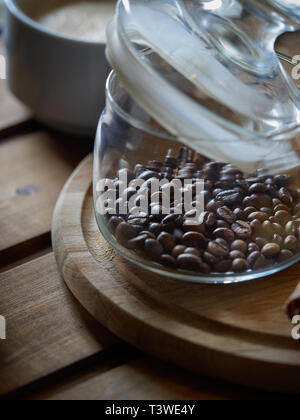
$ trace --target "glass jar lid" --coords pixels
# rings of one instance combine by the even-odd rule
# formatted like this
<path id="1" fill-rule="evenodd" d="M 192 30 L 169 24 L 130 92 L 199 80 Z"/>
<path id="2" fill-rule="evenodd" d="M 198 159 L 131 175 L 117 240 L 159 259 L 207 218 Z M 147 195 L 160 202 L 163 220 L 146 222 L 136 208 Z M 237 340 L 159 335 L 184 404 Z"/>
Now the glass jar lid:
<path id="1" fill-rule="evenodd" d="M 164 0 L 119 0 L 116 14 L 108 29 L 107 57 L 128 93 L 162 126 L 186 144 L 212 159 L 233 163 L 246 172 L 254 171 L 265 158 L 274 160 L 287 156 L 293 166 L 299 164 L 298 156 L 290 152 L 290 143 L 278 140 L 289 139 L 300 130 L 300 93 L 290 77 L 283 69 L 274 50 L 275 41 L 280 34 L 300 28 L 300 0 Z"/>

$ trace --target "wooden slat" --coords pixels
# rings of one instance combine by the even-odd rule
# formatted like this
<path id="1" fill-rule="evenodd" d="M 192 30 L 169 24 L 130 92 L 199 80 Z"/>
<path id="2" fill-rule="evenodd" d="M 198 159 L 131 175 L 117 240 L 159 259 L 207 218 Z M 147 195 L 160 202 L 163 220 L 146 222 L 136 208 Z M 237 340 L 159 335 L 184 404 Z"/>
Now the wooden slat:
<path id="1" fill-rule="evenodd" d="M 27 399 L 34 400 L 221 400 L 244 399 L 278 399 L 286 397 L 259 391 L 253 390 L 201 377 L 149 357 L 145 357 L 103 373 L 100 368 L 96 366 L 74 379 L 63 381 L 59 384 L 30 395 Z"/>
<path id="2" fill-rule="evenodd" d="M 92 143 L 84 140 L 78 140 L 44 132 L 39 132 L 15 138 L 8 141 L 0 143 L 0 166 L 1 170 L 0 187 L 0 251 L 14 246 L 49 232 L 54 208 L 58 196 L 65 182 L 77 164 L 92 149 Z"/>
<path id="3" fill-rule="evenodd" d="M 7 324 L 7 340 L 0 342 L 0 395 L 10 392 L 58 370 L 66 367 L 105 349 L 110 348 L 118 340 L 103 328 L 78 304 L 64 285 L 62 280 L 58 274 L 54 257 L 52 253 L 0 275 L 0 314 L 5 316 Z"/>
<path id="4" fill-rule="evenodd" d="M 4 54 L 3 42 L 1 38 L 0 39 L 0 97 L 0 131 L 8 129 L 13 126 L 19 125 L 30 119 L 31 116 L 29 110 L 14 97 L 9 91 L 6 84 L 6 80 L 2 78 L 4 70 L 3 68 L 4 64 L 3 58 Z"/>

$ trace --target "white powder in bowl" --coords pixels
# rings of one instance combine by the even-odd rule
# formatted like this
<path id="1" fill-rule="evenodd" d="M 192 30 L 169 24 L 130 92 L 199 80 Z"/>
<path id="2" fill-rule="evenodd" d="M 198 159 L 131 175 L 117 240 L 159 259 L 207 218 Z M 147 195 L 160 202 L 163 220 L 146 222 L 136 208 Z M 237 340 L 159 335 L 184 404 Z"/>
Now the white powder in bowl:
<path id="1" fill-rule="evenodd" d="M 68 2 L 64 4 L 57 5 L 53 8 L 42 13 L 36 18 L 38 22 L 53 31 L 88 41 L 106 42 L 106 26 L 113 17 L 116 5 L 116 1 L 110 0 L 99 0 L 97 1 L 80 1 Z"/>

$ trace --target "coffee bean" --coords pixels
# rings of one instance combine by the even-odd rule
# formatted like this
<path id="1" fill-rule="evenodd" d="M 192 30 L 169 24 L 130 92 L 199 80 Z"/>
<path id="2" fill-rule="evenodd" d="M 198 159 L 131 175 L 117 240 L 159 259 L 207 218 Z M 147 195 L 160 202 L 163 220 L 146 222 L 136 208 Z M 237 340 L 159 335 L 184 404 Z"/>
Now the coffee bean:
<path id="1" fill-rule="evenodd" d="M 192 232 L 190 231 L 201 233 L 205 235 L 206 233 L 206 229 L 205 225 L 195 221 L 196 222 L 189 222 L 185 221 L 182 226 L 183 231 L 186 232 Z"/>
<path id="2" fill-rule="evenodd" d="M 244 213 L 245 217 L 249 218 L 248 217 L 249 215 L 258 211 L 257 210 L 255 207 L 247 207 L 244 209 Z"/>
<path id="3" fill-rule="evenodd" d="M 250 186 L 249 191 L 251 194 L 256 193 L 265 193 L 267 190 L 267 186 L 265 184 L 261 183 L 255 183 Z"/>
<path id="4" fill-rule="evenodd" d="M 123 222 L 123 219 L 120 217 L 114 216 L 112 217 L 111 217 L 108 224 L 109 228 L 110 229 L 112 233 L 114 233 L 116 229 L 119 225 L 119 224 Z"/>
<path id="5" fill-rule="evenodd" d="M 262 226 L 264 235 L 263 236 L 271 240 L 273 236 L 275 233 L 275 229 L 274 224 L 269 221 L 265 221 Z"/>
<path id="6" fill-rule="evenodd" d="M 213 266 L 215 266 L 220 262 L 219 258 L 215 256 L 209 252 L 204 252 L 203 257 L 204 261 L 210 265 Z"/>
<path id="7" fill-rule="evenodd" d="M 287 249 L 283 249 L 278 256 L 277 261 L 279 262 L 283 262 L 290 259 L 294 257 L 294 256 L 293 252 Z"/>
<path id="8" fill-rule="evenodd" d="M 274 180 L 278 187 L 289 187 L 291 184 L 293 180 L 292 176 L 290 175 L 278 175 L 274 177 Z"/>
<path id="9" fill-rule="evenodd" d="M 269 242 L 264 238 L 260 237 L 256 237 L 255 239 L 255 243 L 257 244 L 260 249 L 261 249 Z"/>
<path id="10" fill-rule="evenodd" d="M 244 206 L 247 207 L 256 207 L 254 208 L 259 209 L 262 207 L 269 207 L 272 205 L 272 201 L 270 197 L 268 195 L 264 194 L 253 194 L 249 197 L 246 197 L 243 202 Z"/>
<path id="11" fill-rule="evenodd" d="M 285 205 L 283 204 L 279 204 L 275 206 L 274 209 L 274 214 L 275 214 L 279 211 L 285 211 L 289 213 L 290 209 Z"/>
<path id="12" fill-rule="evenodd" d="M 158 236 L 162 230 L 162 228 L 161 224 L 157 223 L 153 223 L 151 224 L 150 224 L 149 228 L 149 232 L 153 233 L 156 236 Z"/>
<path id="13" fill-rule="evenodd" d="M 235 208 L 233 212 L 235 216 L 235 220 L 245 220 L 246 218 L 246 217 L 243 210 L 240 208 Z"/>
<path id="14" fill-rule="evenodd" d="M 220 244 L 215 241 L 211 241 L 208 245 L 208 252 L 212 254 L 214 256 L 218 258 L 223 258 L 228 256 L 229 252 L 229 248 Z"/>
<path id="15" fill-rule="evenodd" d="M 207 211 L 211 212 L 216 213 L 217 209 L 223 206 L 224 206 L 225 203 L 223 201 L 215 200 L 211 200 L 206 206 Z"/>
<path id="16" fill-rule="evenodd" d="M 287 236 L 286 235 L 286 233 L 282 225 L 281 225 L 277 223 L 273 223 L 274 232 L 279 235 L 283 237 Z"/>
<path id="17" fill-rule="evenodd" d="M 224 206 L 217 209 L 217 214 L 218 216 L 229 224 L 231 224 L 236 220 L 236 216 L 235 215 L 227 206 Z"/>
<path id="18" fill-rule="evenodd" d="M 143 236 L 142 234 L 138 236 L 137 237 L 132 239 L 127 242 L 126 247 L 129 249 L 135 249 L 144 248 L 145 242 L 148 238 L 149 240 L 149 236 L 145 234 Z"/>
<path id="19" fill-rule="evenodd" d="M 164 232 L 162 232 L 158 237 L 157 239 L 163 247 L 164 249 L 168 251 L 173 249 L 175 245 L 175 241 L 174 237 L 170 233 Z"/>
<path id="20" fill-rule="evenodd" d="M 202 259 L 192 254 L 182 254 L 178 256 L 177 261 L 178 264 L 181 269 L 191 271 L 199 272 L 203 272 L 204 270 Z"/>
<path id="21" fill-rule="evenodd" d="M 219 237 L 220 238 L 215 239 L 215 242 L 223 246 L 228 248 L 229 250 L 229 245 L 227 241 L 223 238 Z"/>
<path id="22" fill-rule="evenodd" d="M 272 239 L 272 242 L 278 244 L 281 248 L 283 244 L 283 239 L 280 235 L 276 234 L 275 233 Z"/>
<path id="23" fill-rule="evenodd" d="M 275 217 L 276 222 L 282 225 L 286 225 L 291 219 L 291 216 L 289 212 L 282 210 L 276 212 Z"/>
<path id="24" fill-rule="evenodd" d="M 162 255 L 164 250 L 162 245 L 156 240 L 151 239 L 147 239 L 145 242 L 145 249 L 146 251 L 152 259 L 157 259 Z"/>
<path id="25" fill-rule="evenodd" d="M 187 247 L 183 245 L 178 245 L 174 247 L 172 251 L 172 256 L 175 258 L 177 258 L 179 255 L 184 253 Z"/>
<path id="26" fill-rule="evenodd" d="M 131 225 L 125 222 L 121 222 L 118 226 L 115 233 L 116 238 L 118 242 L 119 242 L 123 245 L 127 244 L 127 242 L 137 236 L 138 232 L 139 233 L 137 228 L 133 225 Z"/>
<path id="27" fill-rule="evenodd" d="M 160 263 L 166 266 L 171 268 L 176 269 L 178 265 L 176 259 L 171 256 L 167 254 L 163 254 L 160 258 Z"/>
<path id="28" fill-rule="evenodd" d="M 231 260 L 240 259 L 245 259 L 245 254 L 240 251 L 236 250 L 234 250 L 230 252 L 229 256 Z"/>
<path id="29" fill-rule="evenodd" d="M 227 228 L 217 228 L 213 233 L 213 237 L 214 239 L 219 238 L 223 238 L 228 242 L 233 242 L 235 238 L 234 232 L 231 229 Z"/>
<path id="30" fill-rule="evenodd" d="M 192 231 L 184 234 L 182 240 L 182 244 L 188 247 L 200 247 L 200 248 L 205 246 L 207 242 L 207 238 L 202 234 L 197 232 L 192 232 Z"/>
<path id="31" fill-rule="evenodd" d="M 238 251 L 246 255 L 248 248 L 247 242 L 240 240 L 235 240 L 231 245 L 231 250 L 234 251 Z"/>
<path id="32" fill-rule="evenodd" d="M 250 254 L 252 253 L 260 250 L 260 248 L 256 243 L 252 242 L 250 244 L 249 242 L 248 249 L 248 253 Z"/>
<path id="33" fill-rule="evenodd" d="M 247 239 L 251 238 L 252 233 L 252 229 L 249 223 L 248 223 L 244 221 L 238 221 L 232 224 L 232 229 L 233 231 L 239 239 Z"/>
<path id="34" fill-rule="evenodd" d="M 283 187 L 279 190 L 278 195 L 279 198 L 283 203 L 284 204 L 288 206 L 291 206 L 294 200 L 288 189 Z"/>
<path id="35" fill-rule="evenodd" d="M 265 257 L 273 257 L 277 256 L 280 252 L 281 250 L 279 245 L 275 243 L 268 243 L 263 247 L 262 252 Z"/>
<path id="36" fill-rule="evenodd" d="M 157 178 L 158 176 L 157 172 L 151 171 L 145 171 L 141 173 L 138 177 L 138 179 L 142 179 L 146 181 L 152 178 Z"/>
<path id="37" fill-rule="evenodd" d="M 253 251 L 248 257 L 248 262 L 253 269 L 256 270 L 257 270 L 264 267 L 266 263 L 266 261 L 265 257 L 262 253 L 258 251 Z"/>
<path id="38" fill-rule="evenodd" d="M 218 194 L 216 198 L 219 201 L 221 201 L 225 203 L 225 205 L 234 205 L 234 204 L 242 202 L 244 195 L 239 192 L 238 192 L 235 190 L 229 190 L 225 191 L 222 191 L 224 192 Z"/>
<path id="39" fill-rule="evenodd" d="M 260 212 L 253 212 L 255 213 L 251 213 L 248 217 L 248 219 L 249 221 L 258 220 L 261 222 L 263 222 L 267 220 L 268 219 L 268 215 L 266 213 Z"/>
<path id="40" fill-rule="evenodd" d="M 295 220 L 297 221 L 293 220 L 295 221 L 290 221 L 286 224 L 285 229 L 286 233 L 289 235 L 293 235 L 297 237 L 299 236 L 300 224 L 300 219 L 299 221 Z"/>
<path id="41" fill-rule="evenodd" d="M 186 248 L 186 251 L 185 249 L 184 253 L 196 255 L 196 256 L 200 257 L 202 253 L 198 250 L 200 249 L 194 248 L 189 247 L 191 248 Z"/>
<path id="42" fill-rule="evenodd" d="M 262 207 L 260 210 L 260 212 L 264 213 L 270 217 L 273 216 L 273 209 L 268 207 Z"/>
<path id="43" fill-rule="evenodd" d="M 215 226 L 217 221 L 216 216 L 214 213 L 206 211 L 206 212 L 203 213 L 202 218 L 203 223 L 207 228 L 211 228 Z"/>
<path id="44" fill-rule="evenodd" d="M 226 273 L 232 271 L 232 261 L 231 259 L 227 259 L 219 262 L 213 267 L 213 271 L 215 271 L 221 273 Z"/>
<path id="45" fill-rule="evenodd" d="M 148 231 L 141 231 L 139 235 L 141 236 L 142 235 L 148 235 L 146 236 L 150 239 L 156 239 L 156 236 L 150 232 Z"/>
<path id="46" fill-rule="evenodd" d="M 290 236 L 287 236 L 284 242 L 284 246 L 291 251 L 296 249 L 298 242 L 296 237 L 292 235 L 288 235 Z"/>
<path id="47" fill-rule="evenodd" d="M 249 270 L 250 269 L 250 265 L 247 260 L 243 259 L 237 259 L 233 261 L 232 266 L 234 272 L 239 273 L 245 272 Z"/>
<path id="48" fill-rule="evenodd" d="M 223 220 L 217 220 L 216 227 L 215 225 L 216 230 L 218 228 L 223 228 L 230 229 L 230 225 L 226 222 Z"/>

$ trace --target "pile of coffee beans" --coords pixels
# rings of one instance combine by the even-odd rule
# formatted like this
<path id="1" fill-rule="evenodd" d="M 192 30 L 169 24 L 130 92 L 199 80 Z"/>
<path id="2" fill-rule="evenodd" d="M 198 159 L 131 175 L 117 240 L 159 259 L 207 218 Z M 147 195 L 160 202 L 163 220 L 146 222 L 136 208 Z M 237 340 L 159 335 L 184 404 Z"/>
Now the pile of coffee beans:
<path id="1" fill-rule="evenodd" d="M 109 228 L 121 245 L 140 255 L 170 268 L 206 274 L 213 273 L 244 273 L 250 270 L 260 270 L 291 259 L 300 251 L 300 191 L 291 188 L 293 180 L 291 175 L 264 176 L 258 172 L 248 177 L 232 165 L 208 160 L 188 149 L 181 147 L 177 157 L 171 149 L 163 162 L 150 161 L 147 165 L 137 165 L 134 172 L 128 175 L 132 178 L 143 179 L 148 186 L 155 179 L 181 180 L 192 179 L 194 185 L 201 180 L 206 181 L 203 196 L 205 203 L 205 212 L 201 219 L 201 223 L 190 225 L 185 222 L 191 214 L 175 214 L 175 202 L 169 214 L 163 214 L 162 201 L 163 187 L 158 194 L 160 202 L 158 214 L 152 214 L 150 207 L 148 214 L 139 212 L 128 215 L 107 215 Z M 126 192 L 128 199 L 137 192 L 129 187 Z M 115 178 L 114 184 L 117 191 L 119 187 L 119 178 Z"/>

